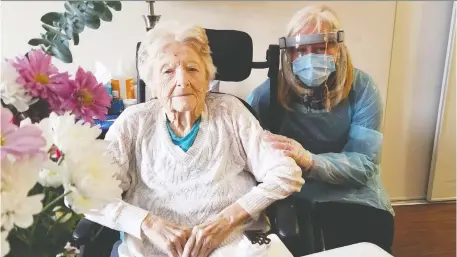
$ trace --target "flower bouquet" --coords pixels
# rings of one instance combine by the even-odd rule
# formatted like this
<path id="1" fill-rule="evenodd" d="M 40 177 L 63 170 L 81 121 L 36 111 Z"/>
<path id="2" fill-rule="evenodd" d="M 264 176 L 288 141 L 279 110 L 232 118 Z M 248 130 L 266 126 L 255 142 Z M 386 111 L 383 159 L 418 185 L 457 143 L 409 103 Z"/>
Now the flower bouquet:
<path id="1" fill-rule="evenodd" d="M 97 82 L 92 73 L 79 68 L 73 80 L 67 73 L 60 73 L 51 62 L 51 57 L 40 50 L 32 50 L 24 56 L 2 62 L 2 74 L 0 88 L 0 95 L 2 99 L 0 141 L 1 167 L 1 183 L 0 187 L 1 199 L 1 256 L 27 257 L 74 256 L 76 252 L 67 245 L 76 224 L 84 213 L 88 213 L 104 207 L 108 202 L 121 198 L 120 182 L 115 177 L 118 167 L 107 150 L 107 141 L 97 139 L 101 133 L 99 126 L 93 126 L 94 118 L 103 119 L 110 104 L 110 97 L 102 84 Z"/>

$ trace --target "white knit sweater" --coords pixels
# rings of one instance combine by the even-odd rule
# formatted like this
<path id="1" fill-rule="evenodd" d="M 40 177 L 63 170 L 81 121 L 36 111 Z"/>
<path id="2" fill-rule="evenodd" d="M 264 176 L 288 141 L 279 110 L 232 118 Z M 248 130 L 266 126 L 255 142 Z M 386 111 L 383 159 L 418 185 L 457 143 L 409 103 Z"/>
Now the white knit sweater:
<path id="1" fill-rule="evenodd" d="M 294 192 L 299 192 L 304 181 L 301 175 L 301 170 L 291 158 L 282 155 L 270 147 L 261 137 L 263 130 L 256 119 L 243 105 L 239 100 L 232 96 L 208 93 L 198 134 L 194 143 L 188 151 L 184 152 L 172 142 L 166 126 L 166 115 L 160 104 L 155 100 L 127 108 L 114 123 L 105 138 L 111 141 L 110 148 L 114 154 L 116 162 L 122 166 L 122 172 L 119 176 L 125 195 L 119 202 L 108 206 L 100 213 L 86 216 L 90 219 L 115 230 L 126 232 L 125 239 L 120 248 L 120 256 L 136 256 L 140 257 L 165 256 L 141 234 L 140 225 L 147 214 L 151 213 L 179 225 L 191 227 L 201 224 L 211 216 L 220 212 L 225 208 L 235 202 L 239 203 L 252 217 L 246 222 L 245 229 L 265 229 L 267 225 L 262 211 L 274 201 L 285 198 Z M 232 235 L 226 243 L 231 244 L 240 240 L 242 233 Z"/>

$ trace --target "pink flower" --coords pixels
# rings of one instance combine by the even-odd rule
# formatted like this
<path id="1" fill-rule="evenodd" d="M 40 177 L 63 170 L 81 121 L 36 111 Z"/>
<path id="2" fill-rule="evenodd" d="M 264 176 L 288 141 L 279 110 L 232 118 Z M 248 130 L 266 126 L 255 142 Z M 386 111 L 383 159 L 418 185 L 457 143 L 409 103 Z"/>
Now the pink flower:
<path id="1" fill-rule="evenodd" d="M 61 108 L 65 111 L 72 111 L 77 119 L 81 118 L 86 122 L 93 124 L 93 116 L 103 120 L 108 112 L 108 108 L 110 105 L 110 97 L 107 92 L 102 83 L 98 83 L 94 75 L 90 72 L 86 72 L 81 68 L 79 67 L 75 76 L 75 80 L 70 80 L 70 85 L 73 91 L 63 104 Z"/>
<path id="2" fill-rule="evenodd" d="M 11 112 L 6 108 L 1 108 L 1 112 L 0 114 L 1 118 L 0 139 L 0 152 L 2 161 L 3 159 L 10 155 L 17 159 L 20 159 L 25 156 L 32 156 L 41 155 L 46 156 L 43 148 L 46 143 L 46 139 L 42 136 L 42 132 L 37 126 L 27 125 L 23 127 L 18 127 L 10 122 L 13 116 Z"/>
<path id="3" fill-rule="evenodd" d="M 39 97 L 47 100 L 51 110 L 59 110 L 61 102 L 71 93 L 70 88 L 68 84 L 69 76 L 67 72 L 63 73 L 59 73 L 56 67 L 51 62 L 51 56 L 47 55 L 40 49 L 36 49 L 29 51 L 27 55 L 21 58 L 17 58 L 13 65 L 17 70 L 19 74 L 18 83 L 22 84 L 28 93 L 34 97 Z"/>

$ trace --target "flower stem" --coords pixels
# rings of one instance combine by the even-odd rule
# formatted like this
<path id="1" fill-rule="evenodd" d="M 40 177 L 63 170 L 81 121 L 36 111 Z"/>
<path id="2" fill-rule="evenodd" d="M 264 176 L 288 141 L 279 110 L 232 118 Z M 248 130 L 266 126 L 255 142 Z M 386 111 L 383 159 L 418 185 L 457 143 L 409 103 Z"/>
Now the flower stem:
<path id="1" fill-rule="evenodd" d="M 71 190 L 61 195 L 49 203 L 42 209 L 41 213 L 45 212 L 45 211 L 51 207 L 56 203 L 62 199 L 66 196 L 70 194 L 72 192 Z"/>
<path id="2" fill-rule="evenodd" d="M 51 231 L 52 231 L 55 226 L 59 224 L 62 219 L 65 218 L 68 213 L 69 212 L 64 212 L 60 217 L 56 219 L 54 223 L 49 227 L 46 233 L 47 236 Z"/>
<path id="3" fill-rule="evenodd" d="M 36 228 L 37 224 L 38 224 L 42 213 L 43 213 L 48 209 L 54 205 L 56 203 L 72 192 L 71 190 L 61 195 L 46 205 L 38 215 L 37 219 L 34 222 L 33 227 L 31 233 L 31 237 L 29 238 L 33 238 Z"/>
<path id="4" fill-rule="evenodd" d="M 13 232 L 13 235 L 17 237 L 16 238 L 22 241 L 28 246 L 30 246 L 30 242 L 29 241 L 25 236 L 20 234 L 20 232 Z"/>

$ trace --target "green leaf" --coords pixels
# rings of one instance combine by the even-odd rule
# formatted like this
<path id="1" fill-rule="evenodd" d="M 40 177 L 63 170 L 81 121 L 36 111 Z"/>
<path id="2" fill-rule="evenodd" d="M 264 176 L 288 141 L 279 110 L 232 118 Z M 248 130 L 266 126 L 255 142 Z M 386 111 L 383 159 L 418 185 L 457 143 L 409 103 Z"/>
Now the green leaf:
<path id="1" fill-rule="evenodd" d="M 34 46 L 43 45 L 48 46 L 52 44 L 52 42 L 46 39 L 40 38 L 34 38 L 30 40 L 29 40 L 28 44 Z"/>
<path id="2" fill-rule="evenodd" d="M 71 39 L 73 39 L 73 35 L 74 33 L 73 29 L 72 24 L 67 24 L 69 23 L 65 24 L 64 28 L 62 29 L 64 30 L 66 35 Z"/>
<path id="3" fill-rule="evenodd" d="M 81 33 L 84 29 L 85 24 L 84 19 L 81 15 L 81 17 L 73 14 L 71 13 L 65 12 L 64 16 L 67 24 L 71 25 L 74 33 Z"/>
<path id="4" fill-rule="evenodd" d="M 40 49 L 41 48 L 43 52 L 47 53 L 47 47 L 46 47 L 42 45 L 40 45 Z"/>
<path id="5" fill-rule="evenodd" d="M 81 10 L 77 7 L 81 6 L 78 4 L 86 4 L 84 3 L 79 2 L 75 3 L 66 1 L 64 5 L 65 9 L 70 13 L 76 15 L 82 15 Z"/>
<path id="6" fill-rule="evenodd" d="M 116 11 L 121 11 L 122 9 L 122 5 L 120 1 L 105 1 L 106 5 L 107 5 Z"/>
<path id="7" fill-rule="evenodd" d="M 69 37 L 60 31 L 56 29 L 56 28 L 46 24 L 42 24 L 42 27 L 48 32 L 53 34 L 62 36 L 66 38 L 66 39 L 70 39 Z"/>
<path id="8" fill-rule="evenodd" d="M 52 42 L 55 44 L 63 44 L 68 47 L 69 47 L 69 41 L 65 38 L 64 38 L 61 36 L 56 36 L 58 37 L 54 38 Z"/>
<path id="9" fill-rule="evenodd" d="M 66 18 L 65 16 L 66 15 L 62 16 L 58 23 L 58 26 L 62 32 L 63 31 L 70 39 L 72 39 L 73 31 L 73 27 L 72 21 Z"/>
<path id="10" fill-rule="evenodd" d="M 56 37 L 57 37 L 57 35 L 52 33 L 44 33 L 46 34 L 41 34 L 43 39 L 45 39 L 51 41 Z"/>
<path id="11" fill-rule="evenodd" d="M 75 33 L 73 35 L 73 39 L 74 45 L 78 45 L 79 43 L 79 34 Z"/>
<path id="12" fill-rule="evenodd" d="M 97 1 L 94 1 L 90 3 L 94 4 L 93 5 L 92 9 L 99 15 L 102 15 L 105 9 L 109 9 L 105 6 L 105 3 Z"/>
<path id="13" fill-rule="evenodd" d="M 60 19 L 62 15 L 61 13 L 54 12 L 50 12 L 48 13 L 47 13 L 41 17 L 41 21 L 46 24 L 50 25 L 54 25 L 54 22 L 60 20 Z"/>
<path id="14" fill-rule="evenodd" d="M 51 48 L 50 50 L 51 54 L 57 58 L 65 63 L 71 63 L 72 61 L 72 55 L 69 48 L 66 45 L 62 44 L 54 44 Z"/>
<path id="15" fill-rule="evenodd" d="M 96 17 L 99 17 L 100 14 L 95 11 L 95 10 L 91 8 L 87 8 L 83 14 L 84 16 L 89 15 Z"/>
<path id="16" fill-rule="evenodd" d="M 99 20 L 101 19 L 96 16 L 91 15 L 87 13 L 84 16 L 85 21 L 85 25 L 90 28 L 94 29 L 98 29 L 100 26 L 101 21 Z"/>
<path id="17" fill-rule="evenodd" d="M 112 17 L 113 17 L 112 13 L 109 8 L 105 8 L 104 13 L 99 16 L 101 20 L 108 22 L 111 22 L 112 21 Z"/>

